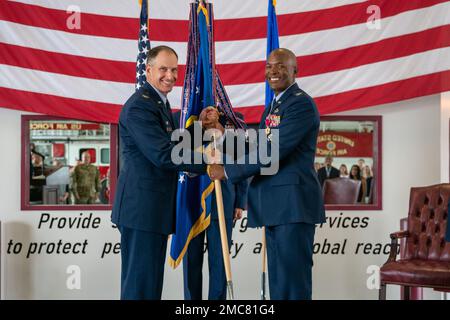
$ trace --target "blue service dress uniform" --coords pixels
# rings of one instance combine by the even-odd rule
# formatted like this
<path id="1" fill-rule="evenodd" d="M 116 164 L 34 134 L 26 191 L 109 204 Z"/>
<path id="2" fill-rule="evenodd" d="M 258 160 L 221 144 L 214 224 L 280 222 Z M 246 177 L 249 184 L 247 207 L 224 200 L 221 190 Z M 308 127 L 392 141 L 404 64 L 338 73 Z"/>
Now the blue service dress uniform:
<path id="1" fill-rule="evenodd" d="M 117 225 L 121 233 L 121 255 L 122 259 L 121 282 L 121 299 L 160 299 L 161 295 L 168 235 L 175 231 L 176 192 L 177 188 L 177 171 L 187 171 L 201 173 L 206 171 L 206 165 L 175 165 L 171 159 L 171 152 L 175 144 L 171 139 L 171 134 L 175 126 L 169 106 L 165 104 L 158 93 L 148 82 L 143 87 L 134 93 L 125 104 L 121 112 L 119 122 L 119 129 L 121 153 L 121 168 L 118 180 L 112 213 L 112 222 Z"/>
<path id="2" fill-rule="evenodd" d="M 270 295 L 271 299 L 312 299 L 312 282 L 313 248 L 315 225 L 325 222 L 325 213 L 321 188 L 314 167 L 314 161 L 320 121 L 319 114 L 313 99 L 294 83 L 281 96 L 271 109 L 267 108 L 263 114 L 259 127 L 266 130 L 270 150 L 279 148 L 279 169 L 275 175 L 261 175 L 260 171 L 263 166 L 259 160 L 257 164 L 249 164 L 248 158 L 245 165 L 233 164 L 225 164 L 225 172 L 231 183 L 254 176 L 249 186 L 248 211 L 249 227 L 257 227 L 266 226 L 266 232 Z M 270 140 L 273 129 L 279 129 L 279 142 L 276 146 Z"/>

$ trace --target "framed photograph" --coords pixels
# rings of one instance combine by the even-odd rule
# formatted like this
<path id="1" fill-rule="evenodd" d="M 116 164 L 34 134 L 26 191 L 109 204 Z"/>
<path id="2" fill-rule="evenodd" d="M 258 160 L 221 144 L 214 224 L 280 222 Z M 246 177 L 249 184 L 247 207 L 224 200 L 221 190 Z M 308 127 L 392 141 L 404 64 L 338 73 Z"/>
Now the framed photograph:
<path id="1" fill-rule="evenodd" d="M 118 159 L 117 125 L 98 123 L 37 115 L 23 115 L 22 119 L 21 210 L 111 210 L 116 183 Z"/>
<path id="2" fill-rule="evenodd" d="M 327 210 L 382 210 L 382 116 L 322 116 L 317 143 L 315 167 L 322 189 Z"/>

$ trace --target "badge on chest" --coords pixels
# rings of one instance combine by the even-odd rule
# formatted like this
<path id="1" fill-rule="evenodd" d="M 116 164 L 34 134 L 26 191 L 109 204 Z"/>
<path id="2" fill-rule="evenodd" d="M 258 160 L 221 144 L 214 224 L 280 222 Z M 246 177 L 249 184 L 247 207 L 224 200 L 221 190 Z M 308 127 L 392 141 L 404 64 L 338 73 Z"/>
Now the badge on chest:
<path id="1" fill-rule="evenodd" d="M 282 118 L 278 115 L 274 114 L 269 114 L 266 118 L 265 123 L 266 127 L 267 127 L 271 128 L 276 127 L 280 124 L 280 119 Z"/>
<path id="2" fill-rule="evenodd" d="M 271 129 L 279 126 L 281 118 L 279 115 L 274 114 L 270 114 L 266 117 L 265 122 L 265 132 L 268 140 L 270 141 L 272 137 L 271 130 Z"/>

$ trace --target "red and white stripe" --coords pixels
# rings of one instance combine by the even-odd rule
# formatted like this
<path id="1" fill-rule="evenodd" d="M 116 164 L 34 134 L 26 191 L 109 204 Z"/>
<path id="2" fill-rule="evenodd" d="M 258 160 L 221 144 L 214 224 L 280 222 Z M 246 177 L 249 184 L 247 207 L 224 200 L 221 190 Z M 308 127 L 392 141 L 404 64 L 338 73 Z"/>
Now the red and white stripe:
<path id="1" fill-rule="evenodd" d="M 299 72 L 297 83 L 314 97 L 322 114 L 330 113 L 387 103 L 450 90 L 450 1 L 434 0 L 375 0 L 371 1 L 351 0 L 325 0 L 305 1 L 277 0 L 277 11 L 281 46 L 291 49 L 298 56 Z M 139 1 L 107 0 L 32 0 L 2 1 L 0 6 L 0 107 L 22 110 L 88 120 L 116 122 L 122 105 L 134 91 L 135 65 L 139 24 Z M 214 4 L 216 64 L 234 107 L 244 114 L 248 122 L 258 122 L 264 104 L 264 68 L 266 52 L 266 21 L 267 1 L 257 0 L 215 0 Z M 187 43 L 189 10 L 188 0 L 149 0 L 150 30 L 151 45 L 167 44 L 179 53 L 180 71 L 177 87 L 168 96 L 175 109 L 180 106 Z M 367 26 L 369 15 L 367 9 L 372 4 L 381 8 L 381 29 L 370 30 Z M 66 11 L 75 4 L 81 11 L 81 30 L 69 30 L 65 24 L 71 13 Z"/>

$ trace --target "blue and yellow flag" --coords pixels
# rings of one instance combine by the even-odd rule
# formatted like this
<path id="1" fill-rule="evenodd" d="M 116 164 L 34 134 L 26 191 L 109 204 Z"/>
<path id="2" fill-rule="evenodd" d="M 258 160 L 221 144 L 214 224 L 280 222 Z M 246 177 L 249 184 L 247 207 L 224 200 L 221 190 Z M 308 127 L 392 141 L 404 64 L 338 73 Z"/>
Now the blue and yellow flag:
<path id="1" fill-rule="evenodd" d="M 180 127 L 185 128 L 190 127 L 197 118 L 204 107 L 215 106 L 215 86 L 213 82 L 215 78 L 213 46 L 212 39 L 212 9 L 210 4 L 201 2 L 191 4 L 190 23 L 190 31 L 188 45 L 188 53 L 183 93 L 183 99 L 180 120 Z M 214 189 L 214 184 L 206 174 L 193 177 L 191 177 L 182 172 L 179 175 L 177 196 L 176 231 L 172 238 L 170 252 L 169 263 L 174 269 L 180 264 L 188 247 L 190 240 L 206 229 L 210 225 L 211 195 Z"/>
<path id="2" fill-rule="evenodd" d="M 279 39 L 277 19 L 275 7 L 276 5 L 276 0 L 268 0 L 268 6 L 267 29 L 267 59 L 271 52 L 275 49 L 279 48 Z M 266 107 L 270 105 L 273 99 L 274 95 L 273 91 L 266 80 L 266 84 L 265 105 Z"/>

